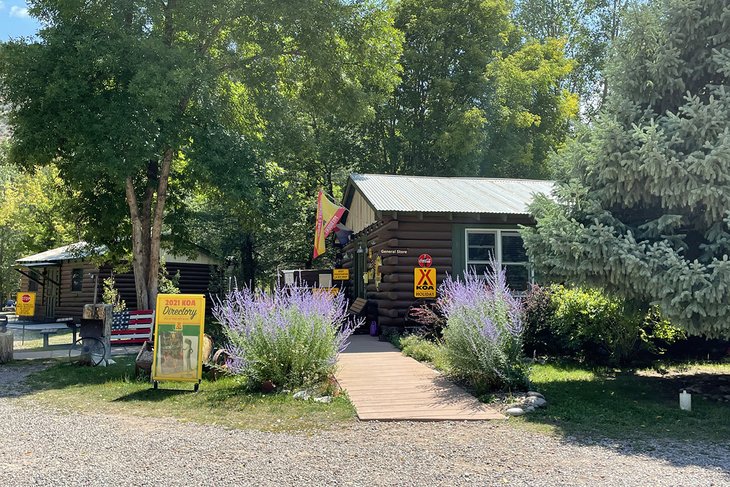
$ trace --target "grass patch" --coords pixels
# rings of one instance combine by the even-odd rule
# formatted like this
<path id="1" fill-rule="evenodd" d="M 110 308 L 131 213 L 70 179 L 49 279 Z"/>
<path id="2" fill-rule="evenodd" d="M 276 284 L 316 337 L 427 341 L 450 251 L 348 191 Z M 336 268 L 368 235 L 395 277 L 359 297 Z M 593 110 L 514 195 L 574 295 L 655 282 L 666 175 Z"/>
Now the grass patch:
<path id="1" fill-rule="evenodd" d="M 534 365 L 531 372 L 533 388 L 543 393 L 548 401 L 548 407 L 520 418 L 515 418 L 517 423 L 534 426 L 541 430 L 552 430 L 563 434 L 598 436 L 617 439 L 634 438 L 638 439 L 659 438 L 678 440 L 697 440 L 726 441 L 730 434 L 730 408 L 728 403 L 693 395 L 691 413 L 679 409 L 678 394 L 682 388 L 688 387 L 699 374 L 714 374 L 717 379 L 730 374 L 730 364 L 700 365 L 686 365 L 676 369 L 676 373 L 662 375 L 646 371 L 621 372 L 608 369 L 589 369 L 572 365 Z"/>
<path id="2" fill-rule="evenodd" d="M 64 363 L 56 365 L 30 376 L 27 383 L 33 388 L 32 398 L 42 403 L 59 408 L 90 412 L 100 412 L 148 417 L 173 417 L 184 421 L 266 431 L 304 431 L 326 429 L 350 422 L 355 418 L 354 410 L 346 396 L 337 397 L 331 404 L 321 404 L 310 401 L 294 400 L 291 395 L 277 394 L 268 395 L 248 392 L 237 378 L 229 377 L 213 382 L 204 380 L 198 393 L 192 393 L 193 383 L 161 383 L 158 390 L 153 390 L 150 382 L 134 380 L 134 359 L 130 357 L 115 357 L 117 364 L 104 368 L 80 367 Z"/>

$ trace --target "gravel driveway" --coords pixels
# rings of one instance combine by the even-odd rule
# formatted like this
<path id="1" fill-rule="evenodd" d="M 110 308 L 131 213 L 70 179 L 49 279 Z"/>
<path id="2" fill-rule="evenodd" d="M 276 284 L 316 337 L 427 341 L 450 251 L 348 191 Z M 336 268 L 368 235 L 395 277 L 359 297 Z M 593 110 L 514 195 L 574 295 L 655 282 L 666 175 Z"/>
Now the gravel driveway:
<path id="1" fill-rule="evenodd" d="M 49 485 L 347 485 L 530 485 L 678 485 L 730 485 L 730 446 L 721 447 L 683 443 L 674 445 L 667 443 L 644 444 L 639 451 L 627 445 L 606 442 L 589 444 L 529 433 L 500 422 L 478 423 L 356 423 L 344 429 L 310 434 L 265 433 L 183 423 L 171 419 L 139 418 L 61 412 L 34 405 L 29 399 L 13 397 L 23 376 L 18 367 L 0 368 L 0 486 Z"/>

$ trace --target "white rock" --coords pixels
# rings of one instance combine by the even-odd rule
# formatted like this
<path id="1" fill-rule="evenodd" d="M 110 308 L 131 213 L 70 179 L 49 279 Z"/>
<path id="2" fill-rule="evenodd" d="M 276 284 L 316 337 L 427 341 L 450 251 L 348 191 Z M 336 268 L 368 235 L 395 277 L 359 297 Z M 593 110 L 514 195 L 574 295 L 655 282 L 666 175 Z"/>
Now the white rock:
<path id="1" fill-rule="evenodd" d="M 527 394 L 528 397 L 538 397 L 544 399 L 545 399 L 543 395 L 541 393 L 533 391 L 529 391 Z"/>
<path id="2" fill-rule="evenodd" d="M 324 397 L 319 397 L 314 399 L 315 402 L 319 403 L 323 403 L 328 404 L 332 402 L 332 397 L 330 396 L 322 396 Z"/>
<path id="3" fill-rule="evenodd" d="M 520 416 L 525 414 L 525 411 L 521 408 L 517 407 L 513 407 L 506 410 L 506 414 L 510 416 Z"/>
<path id="4" fill-rule="evenodd" d="M 293 397 L 295 399 L 304 400 L 308 400 L 312 397 L 311 396 L 308 391 L 299 391 L 294 394 Z"/>
<path id="5" fill-rule="evenodd" d="M 539 407 L 544 407 L 547 403 L 547 401 L 543 398 L 535 396 L 530 396 L 525 399 L 524 404 L 528 406 Z"/>

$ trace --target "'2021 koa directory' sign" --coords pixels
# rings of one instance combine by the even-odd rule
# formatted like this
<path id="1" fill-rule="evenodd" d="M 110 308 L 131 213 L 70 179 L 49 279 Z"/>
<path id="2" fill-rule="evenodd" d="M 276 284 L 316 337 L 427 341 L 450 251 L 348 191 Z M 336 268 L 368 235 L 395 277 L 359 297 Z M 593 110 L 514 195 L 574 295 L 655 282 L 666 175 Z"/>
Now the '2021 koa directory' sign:
<path id="1" fill-rule="evenodd" d="M 204 295 L 160 294 L 157 298 L 154 335 L 154 355 L 152 369 L 152 380 L 156 389 L 159 381 L 170 381 L 195 382 L 196 392 L 202 377 L 202 353 L 205 313 L 205 299 Z"/>

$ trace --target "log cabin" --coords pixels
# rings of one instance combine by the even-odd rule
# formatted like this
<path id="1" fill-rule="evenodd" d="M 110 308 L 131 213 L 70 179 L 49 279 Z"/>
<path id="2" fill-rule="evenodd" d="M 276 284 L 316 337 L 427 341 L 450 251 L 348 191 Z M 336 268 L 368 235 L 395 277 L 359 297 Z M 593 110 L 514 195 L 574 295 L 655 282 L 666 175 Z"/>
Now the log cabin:
<path id="1" fill-rule="evenodd" d="M 377 320 L 381 328 L 405 326 L 408 309 L 433 299 L 417 297 L 416 283 L 419 268 L 435 268 L 436 288 L 448 274 L 458 276 L 470 269 L 482 274 L 493 257 L 505 268 L 508 284 L 515 291 L 525 291 L 533 278 L 519 231 L 521 225 L 534 225 L 528 206 L 536 193 L 550 194 L 554 186 L 553 181 L 516 179 L 428 177 L 373 174 L 351 174 L 343 194 L 343 203 L 347 210 L 342 222 L 353 231 L 353 236 L 344 249 L 341 265 L 350 270 L 350 299 L 364 298 L 377 306 Z"/>
<path id="2" fill-rule="evenodd" d="M 84 304 L 102 303 L 103 281 L 113 274 L 117 290 L 129 309 L 133 310 L 137 309 L 137 303 L 133 273 L 129 271 L 120 273 L 114 272 L 111 265 L 102 263 L 105 247 L 92 247 L 82 242 L 52 249 L 17 260 L 15 268 L 21 273 L 20 292 L 33 291 L 37 292 L 35 315 L 35 320 L 50 320 L 70 317 L 77 321 L 81 319 Z M 190 257 L 167 254 L 163 255 L 168 276 L 175 276 L 179 271 L 179 286 L 181 293 L 202 294 L 208 295 L 211 287 L 211 280 L 220 261 L 201 250 L 194 257 Z"/>

